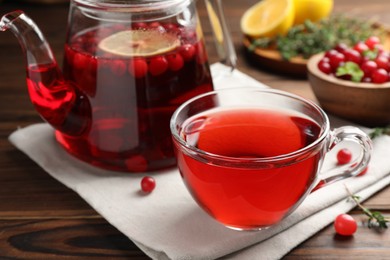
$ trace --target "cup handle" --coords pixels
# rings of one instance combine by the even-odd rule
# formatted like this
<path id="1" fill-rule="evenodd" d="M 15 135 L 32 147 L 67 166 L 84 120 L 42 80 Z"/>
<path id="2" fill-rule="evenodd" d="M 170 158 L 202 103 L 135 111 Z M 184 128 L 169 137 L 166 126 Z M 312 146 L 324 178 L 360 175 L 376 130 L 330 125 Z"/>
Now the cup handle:
<path id="1" fill-rule="evenodd" d="M 335 182 L 351 177 L 355 176 L 362 172 L 368 165 L 371 158 L 371 154 L 373 149 L 373 144 L 369 136 L 357 127 L 347 126 L 337 128 L 330 132 L 330 137 L 328 151 L 334 148 L 338 144 L 345 141 L 349 141 L 357 143 L 360 147 L 362 151 L 356 163 L 354 163 L 346 169 L 341 172 L 325 178 L 321 179 L 317 185 L 313 188 L 312 192 Z"/>

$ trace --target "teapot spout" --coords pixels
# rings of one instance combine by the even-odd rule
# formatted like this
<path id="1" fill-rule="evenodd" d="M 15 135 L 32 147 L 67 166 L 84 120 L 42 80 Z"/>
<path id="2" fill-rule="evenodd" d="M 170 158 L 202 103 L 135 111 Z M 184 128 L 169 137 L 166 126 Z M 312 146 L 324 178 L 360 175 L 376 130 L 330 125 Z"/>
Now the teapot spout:
<path id="1" fill-rule="evenodd" d="M 28 65 L 37 64 L 56 64 L 56 61 L 48 44 L 46 40 L 37 26 L 23 11 L 17 10 L 6 14 L 1 18 L 0 23 L 0 31 L 5 31 L 10 30 L 18 39 L 21 47 L 26 57 Z"/>
<path id="2" fill-rule="evenodd" d="M 88 100 L 72 83 L 65 80 L 49 45 L 39 28 L 23 11 L 18 10 L 5 14 L 0 21 L 0 31 L 11 31 L 17 38 L 25 56 L 27 67 L 27 85 L 31 101 L 42 118 L 62 133 L 70 135 L 81 135 L 89 127 L 90 107 Z"/>

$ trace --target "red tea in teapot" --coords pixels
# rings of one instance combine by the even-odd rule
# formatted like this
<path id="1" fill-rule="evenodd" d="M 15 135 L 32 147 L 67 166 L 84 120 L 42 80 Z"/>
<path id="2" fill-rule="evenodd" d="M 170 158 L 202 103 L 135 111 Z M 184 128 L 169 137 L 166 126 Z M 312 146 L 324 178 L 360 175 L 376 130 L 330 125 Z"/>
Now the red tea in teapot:
<path id="1" fill-rule="evenodd" d="M 18 38 L 27 64 L 27 83 L 31 100 L 40 116 L 55 129 L 56 139 L 66 151 L 91 164 L 105 168 L 128 172 L 139 172 L 163 169 L 176 164 L 171 137 L 169 122 L 172 114 L 183 102 L 199 94 L 211 91 L 213 88 L 196 1 L 180 0 L 169 1 L 159 0 L 104 1 L 70 0 L 65 46 L 63 69 L 59 67 L 49 43 L 33 20 L 21 10 L 16 10 L 0 16 L 0 31 L 10 31 Z M 206 8 L 212 17 L 212 28 L 220 60 L 234 68 L 236 64 L 236 54 L 223 15 L 222 4 L 218 1 L 209 1 Z"/>
<path id="2" fill-rule="evenodd" d="M 215 218 L 226 225 L 238 228 L 243 227 L 269 226 L 281 220 L 304 195 L 315 178 L 321 152 L 304 155 L 308 158 L 298 162 L 288 164 L 282 160 L 278 163 L 265 164 L 261 167 L 255 163 L 244 161 L 249 158 L 268 158 L 295 152 L 317 140 L 321 132 L 320 126 L 313 121 L 296 113 L 258 109 L 237 109 L 211 110 L 188 119 L 184 122 L 180 135 L 187 144 L 207 152 L 226 158 L 226 165 L 221 165 L 212 161 L 207 161 L 201 156 L 197 159 L 178 148 L 178 162 L 183 178 L 192 194 L 196 197 L 199 204 Z M 240 167 L 230 166 L 228 157 L 243 160 Z"/>
<path id="3" fill-rule="evenodd" d="M 80 100 L 80 107 L 88 103 L 91 111 L 87 113 L 78 112 L 77 118 L 84 117 L 83 123 L 88 122 L 88 130 L 76 137 L 57 132 L 57 139 L 69 152 L 90 163 L 110 169 L 139 172 L 165 168 L 175 164 L 169 125 L 170 118 L 176 108 L 186 100 L 198 94 L 212 90 L 212 82 L 204 45 L 196 31 L 171 23 L 142 23 L 134 23 L 128 26 L 122 25 L 105 26 L 79 32 L 66 43 L 63 72 L 65 81 L 72 83 L 88 102 Z M 31 70 L 29 82 L 30 86 L 45 85 L 44 78 L 50 78 L 50 69 L 40 67 L 39 76 L 35 79 Z M 75 108 L 71 111 L 61 111 L 66 114 L 84 110 Z M 32 101 L 39 106 L 39 97 Z M 60 106 L 55 101 L 48 106 Z M 76 129 L 81 124 L 73 124 Z M 59 109 L 53 108 L 57 114 Z M 72 128 L 72 122 L 68 123 Z"/>

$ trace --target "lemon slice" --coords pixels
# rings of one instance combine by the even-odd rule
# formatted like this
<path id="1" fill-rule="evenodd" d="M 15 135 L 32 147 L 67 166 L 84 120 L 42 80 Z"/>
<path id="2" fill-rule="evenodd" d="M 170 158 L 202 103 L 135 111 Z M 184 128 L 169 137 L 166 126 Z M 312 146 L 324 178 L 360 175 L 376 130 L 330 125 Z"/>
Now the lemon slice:
<path id="1" fill-rule="evenodd" d="M 113 54 L 127 57 L 140 56 L 145 57 L 152 56 L 168 52 L 173 50 L 180 45 L 180 41 L 175 34 L 168 33 L 162 32 L 158 30 L 152 29 L 147 30 L 131 30 L 121 31 L 111 35 L 101 40 L 98 46 L 103 51 Z"/>
<path id="2" fill-rule="evenodd" d="M 301 24 L 305 22 L 305 20 L 311 20 L 312 22 L 316 22 L 320 20 L 321 19 L 328 17 L 332 11 L 334 5 L 333 0 L 294 0 L 295 14 L 295 19 L 294 24 Z"/>
<path id="3" fill-rule="evenodd" d="M 206 6 L 211 24 L 214 31 L 215 37 L 218 42 L 221 43 L 223 42 L 223 38 L 222 27 L 220 23 L 219 19 L 213 7 L 209 1 L 206 1 Z"/>
<path id="4" fill-rule="evenodd" d="M 246 11 L 241 19 L 241 28 L 244 34 L 248 36 L 256 38 L 259 37 L 272 37 L 278 35 L 282 35 L 286 34 L 289 29 L 293 24 L 294 20 L 294 5 L 293 0 L 264 0 L 251 7 Z"/>

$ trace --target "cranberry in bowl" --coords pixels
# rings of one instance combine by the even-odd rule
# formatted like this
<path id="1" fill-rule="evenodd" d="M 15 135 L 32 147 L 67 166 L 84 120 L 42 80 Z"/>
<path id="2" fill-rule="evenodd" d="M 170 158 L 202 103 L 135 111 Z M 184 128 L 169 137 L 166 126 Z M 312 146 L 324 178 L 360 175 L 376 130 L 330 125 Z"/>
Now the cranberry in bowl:
<path id="1" fill-rule="evenodd" d="M 310 58 L 307 65 L 308 69 L 308 78 L 312 89 L 321 107 L 330 114 L 343 118 L 362 125 L 371 127 L 384 126 L 390 124 L 390 54 L 381 47 L 380 42 L 374 44 L 376 40 L 373 36 L 365 41 L 350 47 L 339 45 L 333 49 L 326 52 L 315 55 Z"/>

